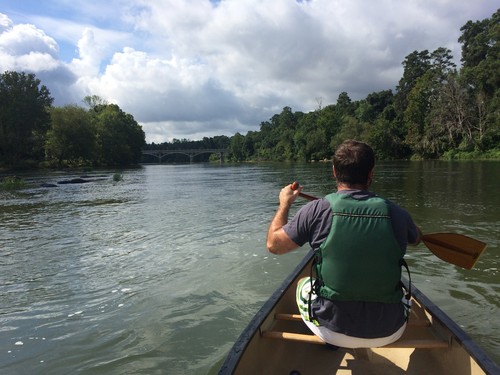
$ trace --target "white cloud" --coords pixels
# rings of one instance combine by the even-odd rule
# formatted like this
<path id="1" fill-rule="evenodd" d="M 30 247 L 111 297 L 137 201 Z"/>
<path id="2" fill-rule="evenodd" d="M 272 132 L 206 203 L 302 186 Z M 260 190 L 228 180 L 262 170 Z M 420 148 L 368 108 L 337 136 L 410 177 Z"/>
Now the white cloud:
<path id="1" fill-rule="evenodd" d="M 73 71 L 81 77 L 90 76 L 98 76 L 100 72 L 100 66 L 106 54 L 102 45 L 96 42 L 92 29 L 86 28 L 83 33 L 77 44 L 78 48 L 78 58 L 74 58 L 71 64 Z"/>
<path id="2" fill-rule="evenodd" d="M 41 30 L 32 25 L 23 24 L 11 26 L 7 19 L 2 22 L 6 26 L 0 36 L 0 47 L 3 52 L 12 56 L 24 56 L 36 51 L 38 53 L 51 56 L 52 58 L 57 59 L 58 51 L 58 46 L 55 40 L 47 35 Z"/>
<path id="3" fill-rule="evenodd" d="M 11 20 L 7 15 L 0 13 L 0 30 L 2 33 L 7 30 L 11 29 L 13 25 L 13 23 Z"/>
<path id="4" fill-rule="evenodd" d="M 148 140 L 158 142 L 174 138 L 198 139 L 204 136 L 226 135 L 258 129 L 260 123 L 287 106 L 295 110 L 310 111 L 318 106 L 317 98 L 322 98 L 323 105 L 334 103 L 341 92 L 346 91 L 352 99 L 361 99 L 371 92 L 394 88 L 402 74 L 402 60 L 414 50 L 433 50 L 439 47 L 450 48 L 458 65 L 460 59 L 459 30 L 467 21 L 488 18 L 497 10 L 488 0 L 437 0 L 407 1 L 385 0 L 375 1 L 312 0 L 308 1 L 274 0 L 203 1 L 199 0 L 112 0 L 94 7 L 80 1 L 64 2 L 47 0 L 65 13 L 62 17 L 50 16 L 41 7 L 34 16 L 25 15 L 36 26 L 12 22 L 8 16 L 0 15 L 0 68 L 28 69 L 43 76 L 58 105 L 69 101 L 78 103 L 85 95 L 97 94 L 132 114 L 143 126 Z"/>
<path id="5" fill-rule="evenodd" d="M 72 84 L 75 80 L 74 76 L 63 62 L 60 61 L 58 56 L 59 50 L 57 42 L 43 31 L 30 24 L 24 24 L 14 25 L 13 22 L 4 15 L 0 14 L 0 22 L 2 26 L 2 31 L 0 34 L 0 71 L 24 71 L 30 73 L 35 73 L 38 78 L 49 88 L 53 96 L 63 98 L 72 98 L 72 94 L 67 92 L 67 87 Z"/>

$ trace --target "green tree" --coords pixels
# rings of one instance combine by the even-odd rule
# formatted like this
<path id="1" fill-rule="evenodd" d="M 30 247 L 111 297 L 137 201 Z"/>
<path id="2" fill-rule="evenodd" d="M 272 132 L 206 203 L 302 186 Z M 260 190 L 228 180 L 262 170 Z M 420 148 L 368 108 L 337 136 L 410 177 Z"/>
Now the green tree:
<path id="1" fill-rule="evenodd" d="M 491 18 L 475 22 L 469 21 L 461 28 L 462 34 L 458 40 L 462 45 L 462 60 L 463 67 L 460 73 L 460 78 L 468 88 L 476 113 L 474 126 L 480 130 L 479 142 L 476 143 L 476 147 L 482 150 L 497 147 L 500 142 L 500 27 L 500 9 L 493 14 Z"/>
<path id="2" fill-rule="evenodd" d="M 404 111 L 404 120 L 407 130 L 406 141 L 412 148 L 416 152 L 420 155 L 426 152 L 426 148 L 423 144 L 422 139 L 426 131 L 428 120 L 428 115 L 431 105 L 431 96 L 433 92 L 432 87 L 432 75 L 429 71 L 417 79 L 412 89 L 407 96 L 407 101 L 408 103 Z"/>
<path id="3" fill-rule="evenodd" d="M 98 155 L 97 160 L 98 164 L 119 165 L 126 165 L 135 164 L 140 161 L 142 153 L 142 149 L 145 144 L 145 134 L 141 127 L 130 114 L 124 112 L 115 104 L 101 105 L 94 108 L 94 125 L 96 129 L 96 143 Z"/>
<path id="4" fill-rule="evenodd" d="M 95 130 L 89 112 L 83 108 L 73 105 L 68 105 L 64 107 L 56 107 L 51 109 L 51 127 L 47 133 L 45 151 L 46 149 L 46 157 L 49 161 L 55 159 L 61 166 L 64 160 L 70 164 L 81 163 L 87 163 L 93 160 L 95 145 Z"/>
<path id="5" fill-rule="evenodd" d="M 8 71 L 0 75 L 0 160 L 4 160 L 8 165 L 16 165 L 19 161 L 31 159 L 41 160 L 43 156 L 43 149 L 44 137 L 50 123 L 50 116 L 48 110 L 53 101 L 49 91 L 34 74 L 30 74 Z"/>
<path id="6" fill-rule="evenodd" d="M 432 111 L 437 104 L 438 95 L 450 75 L 456 73 L 450 50 L 443 48 L 438 48 L 430 54 L 426 51 L 419 56 L 425 56 L 425 66 L 427 70 L 415 79 L 410 90 L 407 94 L 405 99 L 406 103 L 403 113 L 403 121 L 407 130 L 406 141 L 415 153 L 423 157 L 434 157 L 438 156 L 449 146 L 441 136 L 443 126 L 432 120 Z M 423 70 L 424 65 L 421 66 Z"/>
<path id="7" fill-rule="evenodd" d="M 347 92 L 343 92 L 339 94 L 335 108 L 336 111 L 338 116 L 349 116 L 354 115 L 355 106 L 352 102 Z"/>
<path id="8" fill-rule="evenodd" d="M 94 94 L 94 95 L 85 96 L 84 100 L 83 101 L 89 108 L 90 109 L 96 111 L 99 107 L 104 106 L 108 104 L 108 102 L 99 96 Z"/>
<path id="9" fill-rule="evenodd" d="M 231 142 L 229 147 L 231 160 L 236 161 L 243 161 L 246 159 L 247 155 L 246 155 L 244 147 L 245 137 L 239 133 L 237 133 L 232 137 L 231 138 Z"/>
<path id="10" fill-rule="evenodd" d="M 253 131 L 249 131 L 244 138 L 244 144 L 243 146 L 248 159 L 251 159 L 255 157 L 255 152 L 259 144 L 260 138 L 260 136 L 259 132 Z"/>
<path id="11" fill-rule="evenodd" d="M 323 132 L 325 139 L 323 145 L 328 145 L 320 151 L 325 153 L 324 157 L 328 157 L 334 152 L 328 146 L 330 140 L 333 136 L 339 132 L 342 126 L 342 116 L 337 113 L 336 105 L 328 105 L 321 110 L 313 112 L 307 116 L 312 117 L 311 122 L 319 129 Z"/>
<path id="12" fill-rule="evenodd" d="M 428 71 L 430 67 L 430 56 L 428 50 L 426 50 L 419 52 L 415 51 L 406 56 L 402 64 L 404 68 L 403 76 L 399 81 L 396 91 L 395 103 L 398 114 L 402 115 L 404 112 L 408 104 L 408 97 L 416 84 L 418 79 Z"/>
<path id="13" fill-rule="evenodd" d="M 376 92 L 369 94 L 365 100 L 360 101 L 355 111 L 356 116 L 360 121 L 373 123 L 384 111 L 387 107 L 393 104 L 394 98 L 392 90 L 385 90 L 380 92 Z"/>
<path id="14" fill-rule="evenodd" d="M 498 19 L 500 12 L 500 10 L 498 10 L 492 17 L 492 19 L 486 19 L 479 21 L 473 21 L 469 20 L 460 30 L 462 33 L 458 40 L 462 45 L 462 55 L 461 60 L 464 68 L 473 68 L 477 66 L 487 58 L 491 48 L 495 32 L 494 28 L 498 28 Z M 493 28 L 492 32 L 490 32 L 490 28 Z"/>
<path id="15" fill-rule="evenodd" d="M 345 116 L 343 120 L 343 124 L 341 130 L 332 138 L 330 146 L 331 146 L 332 150 L 336 149 L 344 140 L 349 139 L 356 139 L 362 141 L 366 141 L 368 137 L 368 124 L 360 121 L 353 116 Z"/>
<path id="16" fill-rule="evenodd" d="M 278 120 L 273 125 L 275 134 L 277 134 L 278 141 L 274 148 L 272 153 L 275 160 L 292 160 L 295 158 L 294 141 L 294 134 L 297 124 L 297 114 L 293 112 L 290 107 L 284 107 L 282 111 L 277 118 L 273 117 L 273 121 Z"/>

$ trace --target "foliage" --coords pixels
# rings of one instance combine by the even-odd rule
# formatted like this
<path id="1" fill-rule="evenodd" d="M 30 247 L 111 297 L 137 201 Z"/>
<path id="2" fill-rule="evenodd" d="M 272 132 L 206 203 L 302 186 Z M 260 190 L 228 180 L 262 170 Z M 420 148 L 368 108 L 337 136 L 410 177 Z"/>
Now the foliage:
<path id="1" fill-rule="evenodd" d="M 73 105 L 69 105 L 64 107 L 56 107 L 51 109 L 51 127 L 47 133 L 46 145 L 45 146 L 46 158 L 49 162 L 53 160 L 57 161 L 58 166 L 62 166 L 63 162 L 69 165 L 90 164 L 94 157 L 96 140 L 95 129 L 89 112 L 82 108 Z"/>
<path id="2" fill-rule="evenodd" d="M 27 163 L 30 159 L 47 165 L 62 166 L 78 166 L 129 165 L 139 163 L 145 143 L 145 135 L 141 127 L 130 114 L 125 113 L 116 104 L 108 104 L 96 95 L 86 97 L 84 101 L 88 104 L 89 110 L 72 104 L 62 107 L 51 107 L 52 100 L 45 86 L 39 88 L 40 82 L 33 74 L 6 72 L 0 78 L 0 160 L 6 167 L 17 167 L 20 162 Z"/>
<path id="3" fill-rule="evenodd" d="M 111 165 L 128 165 L 137 163 L 141 160 L 142 149 L 145 144 L 145 135 L 141 127 L 135 120 L 133 116 L 124 112 L 115 104 L 103 105 L 98 106 L 91 110 L 93 114 L 93 122 L 96 132 L 97 163 L 100 165 L 106 164 Z"/>
<path id="4" fill-rule="evenodd" d="M 456 69 L 450 50 L 440 47 L 433 51 L 414 51 L 407 55 L 402 63 L 404 72 L 395 89 L 370 93 L 365 99 L 353 101 L 345 91 L 340 94 L 336 103 L 322 107 L 322 99 L 318 100 L 319 107 L 310 113 L 294 112 L 289 106 L 260 124 L 260 131 L 251 131 L 244 135 L 206 137 L 199 141 L 175 139 L 171 142 L 145 145 L 145 134 L 133 116 L 95 95 L 84 97 L 87 109 L 72 105 L 53 109 L 49 90 L 32 74 L 7 72 L 0 75 L 0 165 L 15 166 L 22 162 L 44 162 L 56 166 L 93 165 L 128 165 L 141 161 L 143 148 L 156 150 L 213 149 L 229 150 L 226 159 L 237 162 L 257 160 L 304 161 L 329 159 L 339 143 L 348 138 L 354 138 L 371 143 L 379 159 L 499 157 L 500 132 L 500 9 L 491 18 L 480 21 L 468 21 L 461 29 L 462 34 L 458 40 L 462 45 L 462 68 Z M 176 154 L 168 157 L 168 161 L 186 161 L 186 155 Z M 199 154 L 197 161 L 215 160 L 215 155 Z"/>
<path id="5" fill-rule="evenodd" d="M 470 21 L 461 29 L 463 33 L 459 40 L 463 44 L 462 69 L 457 71 L 450 50 L 441 47 L 431 52 L 427 50 L 411 52 L 403 61 L 403 74 L 393 95 L 392 89 L 371 93 L 364 100 L 352 101 L 346 91 L 340 94 L 336 103 L 309 113 L 294 112 L 288 107 L 283 108 L 282 112 L 261 123 L 259 132 L 249 132 L 246 136 L 238 133 L 231 138 L 230 156 L 232 160 L 319 160 L 331 158 L 337 145 L 346 139 L 353 138 L 368 142 L 374 147 L 377 157 L 386 159 L 405 158 L 447 158 L 459 155 L 469 155 L 494 157 L 500 143 L 500 121 L 499 117 L 500 101 L 500 46 L 498 42 L 500 34 L 500 16 L 498 10 L 491 19 L 475 22 Z"/>
<path id="6" fill-rule="evenodd" d="M 44 137 L 50 123 L 50 116 L 48 110 L 53 101 L 47 88 L 36 78 L 34 74 L 30 74 L 7 71 L 0 75 L 0 160 L 9 165 L 16 165 L 24 160 L 43 158 L 43 149 Z"/>
<path id="7" fill-rule="evenodd" d="M 25 187 L 25 181 L 20 178 L 16 176 L 8 176 L 3 178 L 0 182 L 0 190 L 6 190 L 8 191 L 21 189 Z"/>
<path id="8" fill-rule="evenodd" d="M 458 40 L 462 45 L 462 58 L 463 68 L 461 72 L 461 79 L 473 105 L 474 115 L 471 125 L 474 129 L 473 139 L 475 148 L 482 151 L 498 146 L 500 142 L 500 63 L 500 9 L 493 14 L 491 18 L 475 22 L 469 21 L 461 28 L 462 34 Z"/>
<path id="9" fill-rule="evenodd" d="M 481 160 L 496 159 L 500 159 L 500 149 L 493 149 L 485 152 L 477 151 L 465 151 L 451 150 L 447 152 L 443 155 L 442 159 L 449 160 Z"/>
<path id="10" fill-rule="evenodd" d="M 462 68 L 458 71 L 449 49 L 441 47 L 433 51 L 413 51 L 403 60 L 403 74 L 397 85 L 395 93 L 391 90 L 370 93 L 365 99 L 353 101 L 345 91 L 340 94 L 336 103 L 319 108 L 309 113 L 295 112 L 289 107 L 284 107 L 281 113 L 273 115 L 269 120 L 261 122 L 259 131 L 252 131 L 244 135 L 237 133 L 229 139 L 229 161 L 247 161 L 254 160 L 299 161 L 322 160 L 331 158 L 337 145 L 350 137 L 371 143 L 378 158 L 385 159 L 417 158 L 497 158 L 500 141 L 500 121 L 499 117 L 500 101 L 500 48 L 498 41 L 500 34 L 500 16 L 498 10 L 490 19 L 474 22 L 470 21 L 461 29 L 463 33 L 459 40 L 463 45 Z M 166 149 L 173 147 L 195 148 L 191 141 L 174 139 L 174 143 L 161 145 Z"/>

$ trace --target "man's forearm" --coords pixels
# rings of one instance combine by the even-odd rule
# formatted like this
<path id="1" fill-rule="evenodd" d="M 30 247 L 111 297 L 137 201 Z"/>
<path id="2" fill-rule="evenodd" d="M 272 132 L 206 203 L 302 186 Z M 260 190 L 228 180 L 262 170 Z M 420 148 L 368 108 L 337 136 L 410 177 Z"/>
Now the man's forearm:
<path id="1" fill-rule="evenodd" d="M 280 254 L 286 252 L 287 249 L 283 247 L 283 237 L 284 233 L 282 230 L 283 226 L 288 222 L 288 218 L 289 212 L 290 207 L 280 205 L 274 217 L 271 222 L 268 230 L 267 239 L 267 247 L 269 251 L 276 254 Z"/>
<path id="2" fill-rule="evenodd" d="M 291 184 L 284 187 L 280 192 L 280 204 L 270 224 L 267 235 L 267 247 L 269 251 L 275 254 L 284 254 L 298 247 L 298 245 L 289 238 L 283 228 L 288 221 L 288 217 L 290 208 L 300 192 L 300 189 L 296 190 L 291 190 Z"/>
<path id="3" fill-rule="evenodd" d="M 269 229 L 268 237 L 269 237 L 269 233 L 274 232 L 282 228 L 288 222 L 288 218 L 290 207 L 288 206 L 284 206 L 280 205 L 272 221 L 271 222 Z"/>

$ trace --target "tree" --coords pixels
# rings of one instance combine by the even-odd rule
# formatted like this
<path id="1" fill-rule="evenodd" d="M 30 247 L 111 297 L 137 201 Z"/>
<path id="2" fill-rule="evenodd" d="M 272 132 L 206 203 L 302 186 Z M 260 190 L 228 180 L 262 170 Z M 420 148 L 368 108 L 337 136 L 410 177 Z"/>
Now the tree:
<path id="1" fill-rule="evenodd" d="M 145 144 L 145 134 L 141 127 L 135 120 L 133 116 L 124 112 L 114 103 L 109 105 L 101 105 L 94 108 L 95 114 L 93 119 L 96 130 L 96 143 L 98 155 L 97 160 L 98 164 L 121 165 L 127 165 L 139 163 L 142 153 L 142 148 Z"/>
<path id="2" fill-rule="evenodd" d="M 500 9 L 493 14 L 491 18 L 475 22 L 469 21 L 461 28 L 462 34 L 458 40 L 462 45 L 462 59 L 463 67 L 460 73 L 460 78 L 468 88 L 469 94 L 476 110 L 475 127 L 481 131 L 480 142 L 476 143 L 477 148 L 481 149 L 498 147 L 500 140 L 500 23 Z"/>
<path id="3" fill-rule="evenodd" d="M 244 149 L 244 136 L 239 133 L 237 133 L 232 137 L 231 138 L 231 142 L 229 147 L 230 151 L 230 156 L 232 160 L 237 161 L 243 161 L 247 158 L 246 157 Z"/>
<path id="4" fill-rule="evenodd" d="M 107 105 L 108 103 L 106 100 L 97 95 L 90 95 L 84 97 L 83 101 L 89 108 L 90 109 L 96 111 L 98 107 Z"/>
<path id="5" fill-rule="evenodd" d="M 339 116 L 349 116 L 354 114 L 354 113 L 355 108 L 347 92 L 343 92 L 339 94 L 335 108 Z"/>
<path id="6" fill-rule="evenodd" d="M 384 111 L 385 109 L 393 103 L 394 99 L 393 95 L 392 90 L 385 90 L 380 92 L 375 92 L 368 95 L 366 99 L 361 101 L 355 111 L 356 116 L 360 121 L 373 123 Z"/>
<path id="7" fill-rule="evenodd" d="M 446 48 L 440 47 L 431 53 L 430 58 L 430 69 L 434 74 L 434 79 L 438 82 L 443 82 L 447 80 L 448 75 L 452 73 L 456 73 L 456 65 L 453 61 L 453 57 L 450 50 Z"/>
<path id="8" fill-rule="evenodd" d="M 50 116 L 48 110 L 53 101 L 49 91 L 34 74 L 30 74 L 8 71 L 0 75 L 0 158 L 10 165 L 14 165 L 23 160 L 43 158 L 43 149 L 44 137 L 50 123 Z"/>
<path id="9" fill-rule="evenodd" d="M 367 141 L 373 148 L 378 159 L 397 159 L 407 157 L 408 152 L 404 145 L 395 122 L 391 122 L 384 116 L 380 116 L 374 123 L 367 136 Z"/>
<path id="10" fill-rule="evenodd" d="M 414 152 L 421 156 L 432 157 L 439 156 L 443 141 L 438 139 L 437 135 L 441 133 L 442 126 L 431 121 L 431 112 L 436 104 L 439 93 L 450 75 L 456 73 L 450 50 L 443 48 L 438 48 L 430 54 L 426 51 L 419 53 L 414 52 L 414 56 L 418 56 L 421 58 L 420 63 L 414 66 L 415 71 L 410 70 L 407 75 L 411 76 L 414 74 L 419 75 L 410 83 L 405 81 L 407 90 L 411 86 L 404 99 L 406 104 L 403 110 L 403 117 L 404 125 L 407 130 L 406 141 L 410 146 Z M 419 61 L 419 58 L 413 58 L 412 61 Z M 439 141 L 439 148 L 435 143 Z"/>
<path id="11" fill-rule="evenodd" d="M 420 52 L 415 51 L 406 56 L 402 64 L 404 68 L 403 76 L 399 81 L 396 91 L 396 110 L 401 116 L 408 104 L 408 97 L 420 77 L 427 72 L 430 66 L 430 56 L 428 51 L 425 50 Z"/>
<path id="12" fill-rule="evenodd" d="M 462 45 L 462 55 L 461 60 L 464 68 L 474 68 L 487 58 L 489 50 L 491 47 L 491 41 L 489 35 L 490 22 L 489 18 L 484 20 L 474 22 L 470 20 L 460 29 L 462 33 L 458 40 Z M 493 15 L 492 19 L 497 18 L 497 22 L 498 20 L 500 10 Z"/>
<path id="13" fill-rule="evenodd" d="M 353 116 L 345 116 L 343 120 L 343 124 L 341 129 L 331 140 L 330 148 L 334 151 L 344 140 L 349 139 L 356 139 L 362 141 L 366 141 L 368 135 L 367 130 L 368 123 L 363 123 Z"/>
<path id="14" fill-rule="evenodd" d="M 95 147 L 95 130 L 91 120 L 90 113 L 83 108 L 73 105 L 69 105 L 64 107 L 56 107 L 51 109 L 51 127 L 47 133 L 46 145 L 45 147 L 47 160 L 56 159 L 59 165 L 63 165 L 63 161 L 70 163 L 84 162 L 83 163 L 89 162 L 93 159 Z"/>

